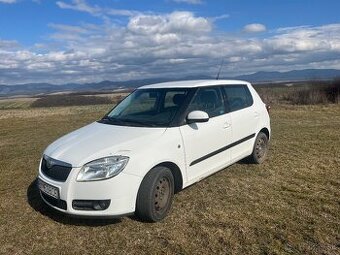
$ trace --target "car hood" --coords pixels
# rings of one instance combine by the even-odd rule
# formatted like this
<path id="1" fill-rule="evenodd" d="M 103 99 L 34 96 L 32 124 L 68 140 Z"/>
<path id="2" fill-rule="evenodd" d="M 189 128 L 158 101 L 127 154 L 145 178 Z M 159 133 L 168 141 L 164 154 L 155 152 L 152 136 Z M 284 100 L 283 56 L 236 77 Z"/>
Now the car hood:
<path id="1" fill-rule="evenodd" d="M 45 151 L 44 154 L 50 157 L 70 164 L 74 167 L 80 167 L 93 160 L 104 157 L 114 155 L 124 155 L 129 156 L 131 152 L 150 145 L 150 143 L 155 142 L 164 132 L 166 128 L 133 127 L 127 126 L 120 126 L 105 124 L 95 122 L 72 132 L 60 138 L 48 146 Z"/>

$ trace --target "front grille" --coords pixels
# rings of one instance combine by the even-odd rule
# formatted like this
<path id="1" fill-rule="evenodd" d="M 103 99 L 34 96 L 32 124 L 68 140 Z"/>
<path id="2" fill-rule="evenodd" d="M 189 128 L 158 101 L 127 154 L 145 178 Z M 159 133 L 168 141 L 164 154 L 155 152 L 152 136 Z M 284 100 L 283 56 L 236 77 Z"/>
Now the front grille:
<path id="1" fill-rule="evenodd" d="M 72 166 L 69 164 L 62 162 L 60 162 L 63 165 L 58 165 L 58 163 L 54 164 L 53 163 L 58 162 L 60 161 L 52 160 L 52 164 L 49 165 L 46 159 L 43 157 L 41 165 L 41 170 L 43 174 L 52 179 L 58 181 L 65 182 L 69 175 L 71 170 L 72 170 Z"/>
<path id="2" fill-rule="evenodd" d="M 59 199 L 57 199 L 46 194 L 42 192 L 40 192 L 42 197 L 50 204 L 61 209 L 66 210 L 67 210 L 67 205 L 66 201 Z"/>

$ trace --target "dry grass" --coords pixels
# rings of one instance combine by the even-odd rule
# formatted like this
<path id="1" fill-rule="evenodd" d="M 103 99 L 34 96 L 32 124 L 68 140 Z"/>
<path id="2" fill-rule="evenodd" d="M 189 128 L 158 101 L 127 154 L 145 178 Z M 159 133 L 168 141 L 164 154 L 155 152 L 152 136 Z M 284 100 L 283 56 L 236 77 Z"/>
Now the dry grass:
<path id="1" fill-rule="evenodd" d="M 260 95 L 264 102 L 268 104 L 288 104 L 301 105 L 336 104 L 340 104 L 340 80 L 336 79 L 333 81 L 318 81 L 300 82 L 285 84 L 275 84 L 255 85 L 254 87 Z"/>
<path id="2" fill-rule="evenodd" d="M 236 164 L 192 186 L 176 195 L 172 212 L 163 222 L 152 224 L 140 222 L 134 218 L 124 218 L 116 220 L 96 220 L 72 219 L 56 213 L 44 205 L 39 198 L 33 182 L 36 176 L 39 159 L 44 148 L 57 137 L 96 119 L 109 110 L 110 106 L 93 106 L 0 111 L 0 172 L 0 254 L 183 254 L 340 254 L 340 157 L 340 147 L 339 143 L 340 131 L 340 105 L 320 106 L 282 106 L 272 109 L 272 122 L 273 134 L 269 160 L 262 165 Z"/>
<path id="3" fill-rule="evenodd" d="M 31 108 L 48 107 L 70 106 L 90 105 L 109 104 L 115 103 L 112 101 L 107 97 L 90 96 L 74 95 L 48 95 L 50 96 L 45 96 L 38 99 L 31 104 Z"/>
<path id="4" fill-rule="evenodd" d="M 104 104 L 111 104 L 116 103 L 120 101 L 125 98 L 129 94 L 126 92 L 118 92 L 108 93 L 102 94 L 93 92 L 83 93 L 79 92 L 77 93 L 60 92 L 56 93 L 52 93 L 47 95 L 40 95 L 29 97 L 4 97 L 0 98 L 0 110 L 5 110 L 22 109 L 42 107 L 52 107 L 75 106 L 95 105 Z"/>
<path id="5" fill-rule="evenodd" d="M 35 98 L 27 97 L 25 98 L 0 98 L 0 110 L 7 109 L 24 109 L 30 107 L 30 105 L 37 99 Z"/>

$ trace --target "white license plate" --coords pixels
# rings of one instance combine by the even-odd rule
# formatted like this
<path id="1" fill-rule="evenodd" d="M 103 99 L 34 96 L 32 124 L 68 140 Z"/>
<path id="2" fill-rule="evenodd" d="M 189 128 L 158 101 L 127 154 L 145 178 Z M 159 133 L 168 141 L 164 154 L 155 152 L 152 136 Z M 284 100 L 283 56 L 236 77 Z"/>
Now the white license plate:
<path id="1" fill-rule="evenodd" d="M 38 187 L 41 192 L 45 192 L 44 193 L 57 199 L 59 199 L 59 190 L 58 188 L 51 185 L 39 179 L 38 180 Z"/>

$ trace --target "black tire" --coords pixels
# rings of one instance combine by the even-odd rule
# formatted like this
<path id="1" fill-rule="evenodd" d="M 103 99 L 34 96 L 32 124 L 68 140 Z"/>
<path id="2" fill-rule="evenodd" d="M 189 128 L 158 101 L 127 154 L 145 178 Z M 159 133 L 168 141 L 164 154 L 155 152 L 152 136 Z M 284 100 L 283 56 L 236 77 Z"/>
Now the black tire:
<path id="1" fill-rule="evenodd" d="M 249 157 L 249 159 L 250 163 L 259 164 L 263 163 L 267 156 L 268 152 L 268 138 L 266 134 L 262 132 L 260 132 L 257 136 L 255 140 L 255 144 L 254 145 L 252 154 Z"/>
<path id="2" fill-rule="evenodd" d="M 171 172 L 168 168 L 160 166 L 152 169 L 144 178 L 139 189 L 137 197 L 136 206 L 136 216 L 144 221 L 152 222 L 156 222 L 161 220 L 165 218 L 170 210 L 174 194 L 174 178 Z"/>

